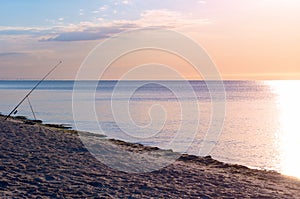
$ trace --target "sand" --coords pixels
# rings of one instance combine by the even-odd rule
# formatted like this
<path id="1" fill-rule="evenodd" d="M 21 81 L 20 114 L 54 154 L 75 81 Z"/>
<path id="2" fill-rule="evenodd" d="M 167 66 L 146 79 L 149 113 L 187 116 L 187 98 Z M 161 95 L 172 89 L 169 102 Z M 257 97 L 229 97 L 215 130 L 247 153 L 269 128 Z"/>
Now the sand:
<path id="1" fill-rule="evenodd" d="M 215 160 L 210 157 L 199 157 L 187 155 L 181 155 L 177 161 L 170 165 L 159 170 L 146 173 L 128 173 L 115 170 L 98 161 L 84 146 L 75 132 L 37 125 L 24 124 L 23 121 L 10 118 L 8 121 L 3 121 L 3 117 L 0 117 L 0 198 L 300 198 L 300 181 L 294 178 L 288 177 L 272 171 L 253 170 L 243 166 L 226 164 Z M 147 147 L 137 144 L 131 144 L 115 140 L 104 139 L 102 145 L 107 148 L 116 145 L 136 153 L 140 153 L 152 151 L 162 151 L 153 147 Z"/>

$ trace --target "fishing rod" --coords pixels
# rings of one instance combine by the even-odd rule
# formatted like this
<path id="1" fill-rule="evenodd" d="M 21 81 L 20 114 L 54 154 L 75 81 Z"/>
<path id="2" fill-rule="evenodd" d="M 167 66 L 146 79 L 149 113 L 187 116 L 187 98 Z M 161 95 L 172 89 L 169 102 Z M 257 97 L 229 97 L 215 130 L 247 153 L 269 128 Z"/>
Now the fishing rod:
<path id="1" fill-rule="evenodd" d="M 4 120 L 8 120 L 6 119 L 12 115 L 10 114 L 13 114 L 17 109 L 25 100 L 42 82 L 58 67 L 62 62 L 63 61 L 59 61 L 59 63 L 54 66 L 39 82 L 29 91 L 26 95 L 17 105 L 5 118 Z"/>

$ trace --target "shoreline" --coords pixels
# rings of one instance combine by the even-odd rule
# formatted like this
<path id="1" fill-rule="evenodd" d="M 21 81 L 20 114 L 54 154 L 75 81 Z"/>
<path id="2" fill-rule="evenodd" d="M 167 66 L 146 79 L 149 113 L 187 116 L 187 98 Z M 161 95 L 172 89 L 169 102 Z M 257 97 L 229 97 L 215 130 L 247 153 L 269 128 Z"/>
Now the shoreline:
<path id="1" fill-rule="evenodd" d="M 228 165 L 240 166 L 245 167 L 252 170 L 256 170 L 270 172 L 278 173 L 278 174 L 297 179 L 299 179 L 293 176 L 289 176 L 272 169 L 268 169 L 256 167 L 252 167 L 247 165 L 242 165 L 242 164 L 226 162 L 215 159 L 210 155 L 203 157 L 191 154 L 176 152 L 171 149 L 162 149 L 155 146 L 145 145 L 144 144 L 128 142 L 123 140 L 118 140 L 113 138 L 109 138 L 105 135 L 93 133 L 86 131 L 80 131 L 73 129 L 73 128 L 70 124 L 52 123 L 45 123 L 41 120 L 38 120 L 30 119 L 25 116 L 11 116 L 8 118 L 15 120 L 19 120 L 22 122 L 26 124 L 33 125 L 40 125 L 44 127 L 48 127 L 60 130 L 64 130 L 64 131 L 78 135 L 80 134 L 83 135 L 91 136 L 104 138 L 118 145 L 125 146 L 129 148 L 137 148 L 137 146 L 140 148 L 145 148 L 146 151 L 154 151 L 156 150 L 169 151 L 173 152 L 177 154 L 180 154 L 185 157 L 189 157 L 190 156 L 191 157 L 186 159 L 192 160 L 204 158 L 210 158 L 217 162 L 221 164 Z M 0 120 L 6 116 L 0 113 Z"/>
<path id="2" fill-rule="evenodd" d="M 7 121 L 3 121 L 3 116 L 0 116 L 1 147 L 0 154 L 0 171 L 1 175 L 0 184 L 0 197 L 16 197 L 24 194 L 28 197 L 34 196 L 55 197 L 88 197 L 101 196 L 109 198 L 110 196 L 119 197 L 152 197 L 156 196 L 165 197 L 174 197 L 179 195 L 189 197 L 211 198 L 226 197 L 269 197 L 292 198 L 300 197 L 300 179 L 283 175 L 275 171 L 252 169 L 245 166 L 225 163 L 215 160 L 211 156 L 201 157 L 186 154 L 182 154 L 174 163 L 158 170 L 149 173 L 129 174 L 112 169 L 95 159 L 87 150 L 78 137 L 78 131 L 54 127 L 39 123 L 33 124 L 27 122 L 33 120 L 22 120 L 10 117 Z M 157 151 L 162 149 L 111 139 L 104 139 L 103 145 L 117 145 L 129 150 L 141 152 Z"/>
<path id="3" fill-rule="evenodd" d="M 259 168 L 257 167 L 252 167 L 245 165 L 231 163 L 220 161 L 215 159 L 210 155 L 203 157 L 185 153 L 174 152 L 172 149 L 162 149 L 155 146 L 151 146 L 145 145 L 138 143 L 133 143 L 125 141 L 112 138 L 109 138 L 105 135 L 92 133 L 87 131 L 79 131 L 74 129 L 68 124 L 61 124 L 45 123 L 44 124 L 42 120 L 36 120 L 30 119 L 25 116 L 10 116 L 9 119 L 16 120 L 20 120 L 18 121 L 25 123 L 23 124 L 36 125 L 40 125 L 47 128 L 52 128 L 65 131 L 67 133 L 73 133 L 78 136 L 79 134 L 89 136 L 96 137 L 100 137 L 105 139 L 108 141 L 121 146 L 125 146 L 129 149 L 128 150 L 136 148 L 141 148 L 142 150 L 149 151 L 154 151 L 158 150 L 165 151 L 169 151 L 173 153 L 180 154 L 179 161 L 186 161 L 195 162 L 199 161 L 200 162 L 204 159 L 210 159 L 217 163 L 221 165 L 230 166 L 238 166 L 253 170 L 264 171 L 268 172 L 277 173 L 281 175 L 284 175 L 276 170 Z M 285 176 L 297 179 L 299 179 L 295 177 L 286 175 Z M 1 121 L 3 116 L 0 112 L 0 119 Z"/>

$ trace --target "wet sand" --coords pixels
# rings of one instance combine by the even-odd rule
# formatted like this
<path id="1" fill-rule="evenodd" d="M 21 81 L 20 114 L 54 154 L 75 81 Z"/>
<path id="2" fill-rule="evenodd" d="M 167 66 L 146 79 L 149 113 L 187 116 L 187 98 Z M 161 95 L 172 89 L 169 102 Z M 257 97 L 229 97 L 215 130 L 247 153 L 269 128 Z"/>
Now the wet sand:
<path id="1" fill-rule="evenodd" d="M 300 198 L 300 181 L 294 178 L 284 176 L 275 172 L 250 169 L 244 166 L 227 164 L 215 160 L 210 157 L 199 157 L 187 155 L 181 155 L 177 161 L 170 165 L 159 170 L 145 173 L 130 174 L 112 169 L 99 161 L 87 150 L 75 132 L 45 126 L 37 124 L 33 125 L 27 124 L 20 120 L 12 119 L 5 121 L 0 116 L 0 198 Z M 103 140 L 102 147 L 120 146 L 130 151 L 140 153 L 159 150 L 154 147 L 147 147 L 137 144 L 132 144 L 115 140 Z"/>

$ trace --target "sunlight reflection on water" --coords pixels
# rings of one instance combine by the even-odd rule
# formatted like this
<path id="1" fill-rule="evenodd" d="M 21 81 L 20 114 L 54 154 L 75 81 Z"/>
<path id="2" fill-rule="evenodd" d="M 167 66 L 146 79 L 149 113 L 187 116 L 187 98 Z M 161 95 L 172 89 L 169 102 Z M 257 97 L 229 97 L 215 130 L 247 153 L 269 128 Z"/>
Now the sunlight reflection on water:
<path id="1" fill-rule="evenodd" d="M 300 110 L 300 81 L 272 81 L 268 83 L 275 94 L 277 94 L 278 117 L 280 124 L 279 144 L 280 150 L 280 167 L 282 173 L 300 178 L 300 158 L 299 154 L 300 150 L 300 128 L 299 124 L 300 120 L 299 114 Z"/>

